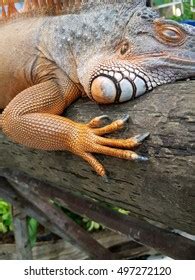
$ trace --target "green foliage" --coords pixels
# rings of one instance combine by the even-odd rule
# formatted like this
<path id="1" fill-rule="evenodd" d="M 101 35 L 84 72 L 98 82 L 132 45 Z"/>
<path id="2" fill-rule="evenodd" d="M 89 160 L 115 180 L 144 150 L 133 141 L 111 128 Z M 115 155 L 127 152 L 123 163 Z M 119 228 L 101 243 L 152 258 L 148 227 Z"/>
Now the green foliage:
<path id="1" fill-rule="evenodd" d="M 114 210 L 122 214 L 127 215 L 129 214 L 129 211 L 116 207 L 111 207 L 113 211 Z"/>
<path id="2" fill-rule="evenodd" d="M 85 225 L 86 230 L 91 232 L 103 229 L 104 227 L 104 226 L 87 218 L 83 218 L 82 222 L 86 224 Z M 116 207 L 110 206 L 111 209 L 125 215 L 128 215 L 129 213 L 130 212 L 123 209 Z"/>
<path id="3" fill-rule="evenodd" d="M 35 244 L 37 239 L 38 223 L 37 220 L 36 220 L 33 218 L 28 218 L 27 222 L 28 228 L 28 233 L 31 246 L 32 248 Z"/>
<path id="4" fill-rule="evenodd" d="M 91 232 L 98 231 L 104 229 L 104 226 L 90 219 L 85 217 L 81 217 L 81 216 L 74 213 L 65 208 L 59 204 L 55 202 L 53 203 L 58 207 L 68 216 L 78 224 L 88 231 Z M 128 213 L 130 212 L 123 209 L 116 207 L 114 207 L 110 205 L 105 205 L 109 208 L 113 210 L 122 214 L 126 215 L 130 214 Z"/>
<path id="5" fill-rule="evenodd" d="M 5 233 L 9 231 L 11 231 L 13 230 L 12 217 L 11 209 L 11 205 L 7 203 L 2 200 L 0 200 L 0 231 L 1 233 Z"/>
<path id="6" fill-rule="evenodd" d="M 0 199 L 0 233 L 6 233 L 10 231 L 13 231 L 13 220 L 12 216 L 11 205 L 8 203 Z M 29 238 L 31 245 L 33 247 L 36 241 L 37 235 L 38 222 L 35 219 L 31 218 L 28 218 L 27 223 L 28 228 Z"/>
<path id="7" fill-rule="evenodd" d="M 100 224 L 87 218 L 83 218 L 82 220 L 83 226 L 87 231 L 91 232 L 98 231 L 104 228 L 103 225 Z"/>
<path id="8" fill-rule="evenodd" d="M 152 0 L 152 4 L 155 6 L 157 6 L 170 3 L 173 1 L 171 0 Z"/>
<path id="9" fill-rule="evenodd" d="M 60 203 L 53 202 L 56 206 L 60 208 L 65 214 L 73 220 L 79 225 L 81 226 L 86 230 L 92 232 L 101 230 L 103 227 L 102 225 L 85 217 L 83 217 L 70 211 L 59 204 Z"/>
<path id="10" fill-rule="evenodd" d="M 78 224 L 88 231 L 91 232 L 102 230 L 104 227 L 100 224 L 94 221 L 76 214 L 63 207 L 59 204 L 55 202 L 51 201 L 54 205 L 58 207 L 68 216 Z M 0 200 L 0 232 L 5 233 L 6 233 L 13 230 L 13 223 L 12 218 L 11 205 L 2 200 Z M 30 243 L 32 247 L 35 245 L 37 239 L 38 227 L 38 223 L 36 219 L 28 217 L 27 221 L 28 231 Z M 112 209 L 113 210 L 123 214 L 128 215 L 129 212 L 120 208 L 115 207 L 108 205 L 107 206 L 107 207 Z"/>
<path id="11" fill-rule="evenodd" d="M 171 19 L 178 21 L 188 20 L 192 20 L 195 19 L 195 14 L 193 11 L 192 13 L 192 8 L 195 9 L 195 6 L 191 6 L 190 2 L 183 2 L 183 13 L 182 15 L 178 17 L 176 16 L 172 16 Z"/>

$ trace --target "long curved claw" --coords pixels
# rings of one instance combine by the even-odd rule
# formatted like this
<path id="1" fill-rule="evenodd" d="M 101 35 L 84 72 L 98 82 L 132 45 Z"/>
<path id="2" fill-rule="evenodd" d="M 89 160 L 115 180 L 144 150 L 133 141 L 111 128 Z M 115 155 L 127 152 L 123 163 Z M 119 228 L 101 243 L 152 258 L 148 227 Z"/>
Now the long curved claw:
<path id="1" fill-rule="evenodd" d="M 130 118 L 130 115 L 126 114 L 127 115 L 124 115 L 121 119 L 124 123 L 128 122 Z"/>
<path id="2" fill-rule="evenodd" d="M 102 178 L 103 182 L 108 183 L 109 181 L 108 177 L 106 176 L 108 175 L 106 175 L 102 176 Z"/>
<path id="3" fill-rule="evenodd" d="M 147 161 L 150 159 L 148 157 L 142 156 L 136 154 L 134 157 L 134 160 L 137 161 Z"/>
<path id="4" fill-rule="evenodd" d="M 96 129 L 96 134 L 98 135 L 102 135 L 114 132 L 119 130 L 123 128 L 124 128 L 125 124 L 129 119 L 130 117 L 129 115 L 125 115 L 125 116 L 115 121 L 114 121 L 110 124 L 106 126 L 99 128 Z"/>
<path id="5" fill-rule="evenodd" d="M 101 115 L 103 116 L 96 117 L 93 119 L 88 123 L 88 127 L 93 128 L 97 128 L 103 125 L 104 120 L 110 120 L 110 117 L 107 115 Z"/>
<path id="6" fill-rule="evenodd" d="M 136 141 L 138 142 L 136 143 L 140 143 L 140 144 L 151 135 L 149 134 L 151 133 L 147 132 L 143 134 L 139 134 L 131 138 L 134 139 Z"/>
<path id="7" fill-rule="evenodd" d="M 98 118 L 101 120 L 107 120 L 105 119 L 110 120 L 110 117 L 107 115 L 103 115 Z"/>

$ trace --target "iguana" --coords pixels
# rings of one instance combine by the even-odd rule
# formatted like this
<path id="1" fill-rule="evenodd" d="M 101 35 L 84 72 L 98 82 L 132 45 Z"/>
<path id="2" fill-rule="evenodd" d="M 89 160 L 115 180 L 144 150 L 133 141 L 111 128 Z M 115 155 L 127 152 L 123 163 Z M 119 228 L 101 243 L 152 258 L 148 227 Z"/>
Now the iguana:
<path id="1" fill-rule="evenodd" d="M 190 77 L 195 76 L 195 28 L 172 21 L 160 18 L 156 11 L 146 7 L 144 0 L 127 0 L 71 1 L 47 0 L 26 0 L 23 13 L 17 13 L 13 0 L 8 0 L 8 11 L 2 1 L 2 18 L 0 24 L 0 52 L 1 56 L 0 73 L 0 108 L 4 109 L 0 118 L 0 125 L 3 131 L 11 140 L 32 148 L 48 150 L 67 150 L 81 157 L 88 162 L 99 175 L 105 176 L 105 170 L 103 166 L 92 154 L 97 153 L 133 160 L 143 160 L 147 158 L 137 155 L 132 149 L 137 146 L 147 137 L 147 133 L 127 139 L 111 139 L 102 136 L 122 128 L 127 118 L 117 120 L 103 127 L 102 122 L 105 116 L 97 117 L 87 124 L 77 123 L 59 115 L 73 102 L 78 98 L 86 95 L 97 103 L 121 103 L 139 96 L 159 85 Z"/>

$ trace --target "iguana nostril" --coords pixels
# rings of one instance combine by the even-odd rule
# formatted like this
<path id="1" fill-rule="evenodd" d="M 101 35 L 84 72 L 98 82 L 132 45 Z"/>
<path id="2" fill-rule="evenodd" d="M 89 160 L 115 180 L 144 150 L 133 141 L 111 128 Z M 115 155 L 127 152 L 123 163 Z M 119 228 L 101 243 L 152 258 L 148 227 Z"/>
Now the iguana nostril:
<path id="1" fill-rule="evenodd" d="M 110 78 L 103 76 L 97 76 L 99 77 L 95 78 L 93 82 L 92 81 L 91 92 L 93 99 L 99 103 L 109 104 L 110 103 L 114 103 L 116 96 L 117 92 L 116 87 L 114 83 Z"/>

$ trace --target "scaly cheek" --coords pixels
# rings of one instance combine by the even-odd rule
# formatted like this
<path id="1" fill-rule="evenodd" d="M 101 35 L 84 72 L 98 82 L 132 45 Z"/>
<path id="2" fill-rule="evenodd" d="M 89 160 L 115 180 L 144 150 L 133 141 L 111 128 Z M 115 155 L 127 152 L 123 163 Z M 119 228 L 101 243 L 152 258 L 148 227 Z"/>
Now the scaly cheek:
<path id="1" fill-rule="evenodd" d="M 126 65 L 124 66 L 120 66 L 116 67 L 112 66 L 110 70 L 108 67 L 99 71 L 93 77 L 90 85 L 90 90 L 91 96 L 96 102 L 101 103 L 107 104 L 112 103 L 119 103 L 127 101 L 140 96 L 150 89 L 148 85 L 149 78 L 147 77 L 145 73 L 138 69 Z"/>

